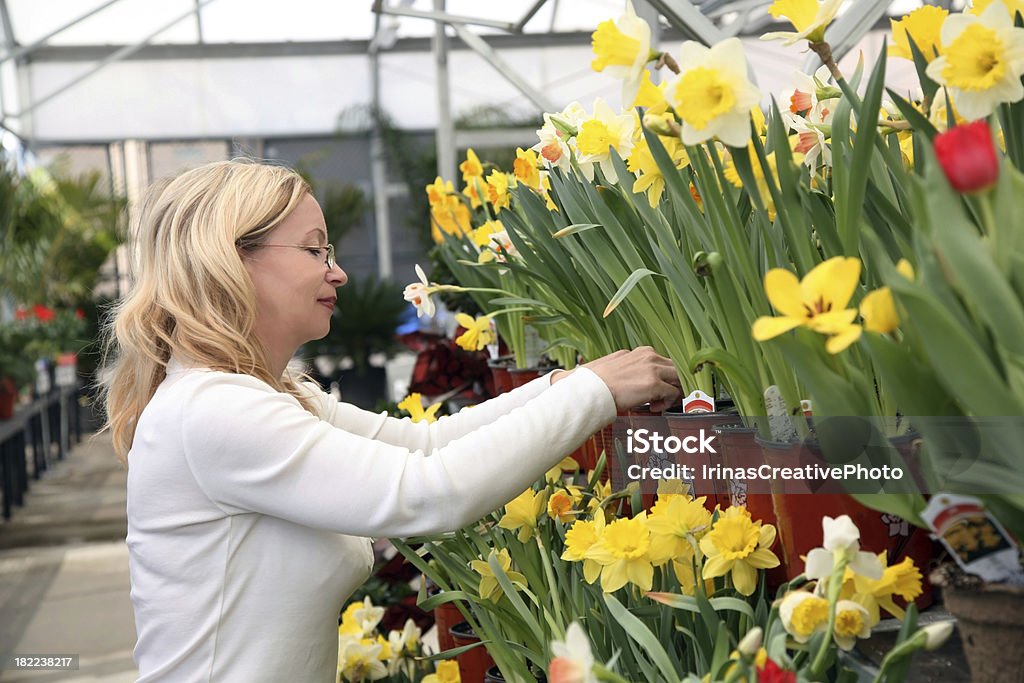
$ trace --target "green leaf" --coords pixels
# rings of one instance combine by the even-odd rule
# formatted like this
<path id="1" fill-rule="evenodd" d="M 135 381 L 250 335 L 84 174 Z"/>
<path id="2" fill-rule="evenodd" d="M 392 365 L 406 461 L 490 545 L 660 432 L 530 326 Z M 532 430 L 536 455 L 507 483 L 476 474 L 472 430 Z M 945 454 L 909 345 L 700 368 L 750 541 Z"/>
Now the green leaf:
<path id="1" fill-rule="evenodd" d="M 644 278 L 650 276 L 655 276 L 664 277 L 660 273 L 644 268 L 640 268 L 633 271 L 621 285 L 610 300 L 603 313 L 603 317 L 608 317 L 628 295 L 637 284 Z"/>
<path id="2" fill-rule="evenodd" d="M 580 224 L 572 224 L 555 232 L 552 236 L 557 239 L 570 235 L 575 234 L 595 228 L 602 227 L 601 225 L 593 223 L 582 223 Z"/>
<path id="3" fill-rule="evenodd" d="M 644 622 L 631 613 L 611 594 L 604 594 L 604 600 L 613 616 L 631 638 L 651 659 L 658 669 L 662 677 L 666 683 L 674 683 L 679 680 L 680 674 L 673 665 L 672 661 L 662 645 Z"/>

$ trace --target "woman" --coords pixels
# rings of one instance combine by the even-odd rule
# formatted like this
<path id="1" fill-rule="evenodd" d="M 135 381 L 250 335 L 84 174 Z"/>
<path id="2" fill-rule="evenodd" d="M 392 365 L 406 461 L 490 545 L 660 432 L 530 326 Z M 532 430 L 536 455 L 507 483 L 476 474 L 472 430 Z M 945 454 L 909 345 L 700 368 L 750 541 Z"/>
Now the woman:
<path id="1" fill-rule="evenodd" d="M 112 360 L 105 398 L 116 452 L 128 465 L 128 547 L 138 641 L 134 654 L 143 681 L 334 681 L 337 652 L 337 619 L 342 602 L 369 576 L 372 560 L 370 537 L 394 537 L 441 532 L 465 526 L 516 496 L 592 433 L 614 419 L 616 410 L 652 401 L 657 410 L 679 398 L 678 378 L 671 363 L 647 348 L 613 354 L 573 371 L 544 377 L 462 413 L 426 425 L 370 413 L 340 402 L 292 376 L 286 366 L 299 346 L 327 334 L 337 289 L 348 279 L 335 262 L 322 214 L 303 179 L 289 169 L 233 160 L 207 165 L 149 189 L 132 229 L 135 285 L 116 309 L 107 341 Z"/>

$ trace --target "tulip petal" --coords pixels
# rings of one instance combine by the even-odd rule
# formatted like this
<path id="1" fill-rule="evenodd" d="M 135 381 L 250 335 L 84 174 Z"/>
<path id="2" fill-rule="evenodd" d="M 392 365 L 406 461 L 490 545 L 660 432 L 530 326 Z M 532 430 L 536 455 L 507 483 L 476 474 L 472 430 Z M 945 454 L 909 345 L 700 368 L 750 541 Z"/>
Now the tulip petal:
<path id="1" fill-rule="evenodd" d="M 850 325 L 847 329 L 829 338 L 826 344 L 826 348 L 827 352 L 834 355 L 840 353 L 853 343 L 859 339 L 862 333 L 862 328 L 858 325 Z"/>
<path id="2" fill-rule="evenodd" d="M 786 317 L 772 317 L 764 316 L 757 319 L 754 324 L 752 330 L 753 338 L 757 341 L 766 341 L 782 334 L 803 324 L 803 320 L 798 318 Z"/>
<path id="3" fill-rule="evenodd" d="M 800 319 L 806 317 L 807 313 L 804 307 L 801 290 L 801 284 L 795 275 L 787 269 L 775 268 L 768 271 L 764 278 L 764 284 L 766 295 L 775 310 L 787 317 Z"/>

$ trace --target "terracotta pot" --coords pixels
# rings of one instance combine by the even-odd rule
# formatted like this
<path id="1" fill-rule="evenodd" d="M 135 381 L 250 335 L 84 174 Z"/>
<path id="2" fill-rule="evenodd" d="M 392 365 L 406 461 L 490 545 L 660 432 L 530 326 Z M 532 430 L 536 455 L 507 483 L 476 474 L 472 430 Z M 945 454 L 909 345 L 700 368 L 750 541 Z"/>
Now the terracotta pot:
<path id="1" fill-rule="evenodd" d="M 0 420 L 5 420 L 13 417 L 14 409 L 18 394 L 17 388 L 12 380 L 7 377 L 0 379 Z"/>
<path id="2" fill-rule="evenodd" d="M 495 396 L 510 391 L 513 387 L 509 369 L 514 366 L 514 361 L 510 355 L 488 361 L 488 366 L 491 372 L 494 385 Z"/>
<path id="3" fill-rule="evenodd" d="M 462 683 L 482 683 L 487 672 L 495 663 L 484 647 L 477 647 L 457 656 L 456 660 L 459 665 Z M 469 624 L 464 621 L 457 624 L 449 630 L 456 647 L 460 647 L 480 642 L 480 638 L 475 634 Z"/>
<path id="4" fill-rule="evenodd" d="M 465 618 L 456 606 L 454 602 L 448 602 L 438 606 L 433 610 L 434 622 L 437 628 L 438 644 L 441 651 L 449 650 L 456 646 L 452 637 L 450 631 L 456 624 L 464 623 Z M 433 588 L 427 594 L 435 595 L 440 593 L 439 589 Z"/>
<path id="5" fill-rule="evenodd" d="M 755 439 L 757 432 L 756 428 L 750 428 L 733 423 L 732 425 L 716 425 L 714 429 L 720 449 L 721 459 L 724 466 L 736 468 L 745 468 L 758 467 L 764 463 L 764 456 L 761 447 Z M 768 483 L 757 480 L 736 480 L 730 483 L 730 505 L 745 506 L 753 519 L 779 528 L 772 495 Z M 790 574 L 787 568 L 785 554 L 781 549 L 778 539 L 772 549 L 778 556 L 781 562 L 780 566 L 766 571 L 766 581 L 770 593 L 789 580 Z"/>
<path id="6" fill-rule="evenodd" d="M 724 509 L 730 505 L 730 495 L 728 483 L 712 478 L 704 478 L 703 467 L 720 463 L 720 454 L 700 453 L 692 454 L 681 452 L 674 457 L 677 463 L 693 468 L 694 476 L 691 492 L 695 497 L 706 496 L 705 506 L 712 511 L 717 505 Z M 690 437 L 698 437 L 702 429 L 706 435 L 713 434 L 715 425 L 734 423 L 737 415 L 723 412 L 686 414 L 670 411 L 665 413 L 670 434 L 681 440 Z"/>
<path id="7" fill-rule="evenodd" d="M 971 672 L 971 683 L 1024 683 L 1024 609 L 1024 586 L 984 583 L 979 581 L 953 581 L 949 579 L 950 572 L 937 572 L 932 574 L 932 581 L 943 586 L 943 596 L 946 607 L 957 619 L 965 653 Z"/>
<path id="8" fill-rule="evenodd" d="M 796 480 L 783 482 L 773 480 L 773 502 L 778 523 L 778 530 L 789 575 L 792 579 L 804 570 L 804 562 L 801 558 L 812 549 L 821 546 L 823 538 L 822 519 L 825 515 L 834 518 L 844 514 L 849 516 L 861 532 L 860 549 L 876 553 L 885 552 L 890 566 L 909 556 L 926 578 L 933 554 L 932 542 L 926 531 L 912 525 L 898 517 L 867 508 L 846 493 L 808 493 L 806 487 Z M 800 467 L 802 455 L 807 449 L 819 463 L 823 458 L 813 453 L 817 446 L 812 443 L 782 444 L 756 438 L 763 451 L 766 463 L 773 466 L 786 467 Z M 931 583 L 925 578 L 922 595 L 915 601 L 919 608 L 927 607 L 932 601 Z"/>
<path id="9" fill-rule="evenodd" d="M 513 368 L 508 370 L 513 388 L 520 387 L 552 370 L 554 368 L 541 368 L 537 367 L 527 368 Z"/>

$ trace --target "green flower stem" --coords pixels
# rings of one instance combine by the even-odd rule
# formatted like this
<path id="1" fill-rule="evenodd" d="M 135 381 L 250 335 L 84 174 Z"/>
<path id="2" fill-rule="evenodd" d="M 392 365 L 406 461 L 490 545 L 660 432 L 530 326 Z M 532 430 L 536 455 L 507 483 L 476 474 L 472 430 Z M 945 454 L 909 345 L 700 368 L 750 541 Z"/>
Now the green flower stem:
<path id="1" fill-rule="evenodd" d="M 558 594 L 558 584 L 555 579 L 549 553 L 540 533 L 534 536 L 541 558 L 544 572 L 548 583 L 547 587 L 548 595 L 553 605 L 557 623 L 559 628 L 558 638 L 564 638 L 565 619 L 562 613 L 560 596 Z"/>
<path id="2" fill-rule="evenodd" d="M 833 637 L 836 615 L 836 608 L 842 586 L 846 568 L 850 560 L 849 554 L 844 554 L 836 563 L 832 573 L 828 580 L 828 587 L 829 617 L 827 627 L 826 636 L 821 643 L 812 664 L 811 671 L 814 680 L 820 680 L 823 674 L 823 670 Z"/>
<path id="3" fill-rule="evenodd" d="M 908 639 L 898 644 L 885 655 L 878 672 L 873 680 L 873 683 L 882 683 L 885 679 L 889 668 L 903 658 L 909 656 L 917 650 L 925 646 L 927 640 L 927 636 L 923 630 L 920 630 Z"/>

